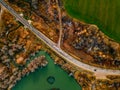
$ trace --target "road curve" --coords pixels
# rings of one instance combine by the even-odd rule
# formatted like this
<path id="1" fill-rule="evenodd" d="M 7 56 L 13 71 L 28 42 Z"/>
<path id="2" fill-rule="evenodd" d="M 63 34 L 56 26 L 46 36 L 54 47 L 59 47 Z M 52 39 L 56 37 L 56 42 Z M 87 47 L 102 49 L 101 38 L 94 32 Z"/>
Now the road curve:
<path id="1" fill-rule="evenodd" d="M 67 61 L 81 68 L 89 71 L 94 72 L 95 76 L 96 75 L 99 73 L 101 73 L 105 75 L 120 75 L 120 70 L 117 70 L 105 69 L 97 67 L 91 66 L 87 64 L 81 62 L 77 60 L 65 52 L 61 49 L 57 47 L 57 45 L 43 34 L 40 32 L 35 28 L 26 21 L 28 20 L 26 20 L 22 17 L 18 15 L 16 11 L 15 11 L 7 4 L 5 4 L 7 3 L 3 1 L 5 0 L 0 0 L 1 5 L 5 7 L 12 15 L 16 17 L 17 21 L 18 20 L 24 25 L 31 31 L 40 39 L 54 51 L 63 58 Z"/>

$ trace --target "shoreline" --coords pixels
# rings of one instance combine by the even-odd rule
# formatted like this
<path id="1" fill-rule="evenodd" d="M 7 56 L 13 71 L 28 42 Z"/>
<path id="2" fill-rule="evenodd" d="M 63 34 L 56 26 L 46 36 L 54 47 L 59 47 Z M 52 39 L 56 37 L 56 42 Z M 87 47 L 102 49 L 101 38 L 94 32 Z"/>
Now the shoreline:
<path id="1" fill-rule="evenodd" d="M 66 61 L 65 61 L 64 60 L 62 61 L 62 59 L 60 58 L 58 59 L 58 62 L 57 62 L 57 60 L 55 59 L 54 60 L 56 60 L 56 63 L 60 63 L 60 65 L 63 67 L 63 69 L 66 69 L 66 72 L 68 70 L 68 72 L 70 71 L 70 72 L 74 72 L 75 73 L 75 76 L 74 76 L 75 78 L 81 86 L 83 86 L 83 88 L 85 87 L 85 88 L 91 88 L 92 83 L 94 82 L 94 80 L 96 81 L 94 75 L 92 74 L 91 76 L 90 73 L 87 71 L 76 69 L 76 67 L 66 62 Z M 48 49 L 48 50 L 45 51 L 49 51 L 51 53 L 51 52 L 54 52 L 49 50 L 49 48 L 45 48 Z M 114 80 L 108 80 L 108 83 L 109 81 L 113 81 L 114 84 Z M 57 56 L 56 54 L 55 55 L 56 57 L 59 57 L 59 56 Z M 71 70 L 71 69 L 73 69 Z M 83 71 L 81 72 L 81 71 Z M 89 74 L 87 75 L 87 74 Z M 53 53 L 52 53 L 53 54 Z M 60 60 L 59 59 L 60 59 Z M 78 70 L 78 71 L 77 70 Z M 75 72 L 76 71 L 76 72 Z M 118 77 L 119 78 L 119 77 Z M 106 81 L 107 81 L 107 80 Z M 119 83 L 118 83 L 119 84 Z M 84 90 L 84 89 L 83 90 Z"/>
<path id="2" fill-rule="evenodd" d="M 15 75 L 11 76 L 10 80 L 11 79 L 12 80 L 13 78 L 13 81 L 9 84 L 11 85 L 7 85 L 9 86 L 8 89 L 8 90 L 12 90 L 12 89 L 17 83 L 16 82 L 20 80 L 24 77 L 29 75 L 29 73 L 31 73 L 35 71 L 37 69 L 41 67 L 45 67 L 48 63 L 45 59 L 45 56 L 39 56 L 37 57 L 36 57 L 31 61 L 29 63 L 22 71 L 17 72 L 18 74 L 17 75 L 19 76 L 13 76 Z M 40 61 L 40 59 L 41 59 L 41 60 Z"/>

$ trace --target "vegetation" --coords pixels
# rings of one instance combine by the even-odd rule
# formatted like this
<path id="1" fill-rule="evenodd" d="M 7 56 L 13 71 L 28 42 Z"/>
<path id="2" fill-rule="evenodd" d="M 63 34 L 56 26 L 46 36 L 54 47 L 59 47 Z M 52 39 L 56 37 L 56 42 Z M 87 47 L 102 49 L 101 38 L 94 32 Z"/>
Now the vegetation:
<path id="1" fill-rule="evenodd" d="M 65 7 L 67 11 L 71 16 L 88 23 L 95 24 L 107 35 L 111 38 L 117 41 L 118 42 L 120 42 L 120 29 L 119 31 L 120 25 L 119 26 L 120 21 L 120 16 L 119 18 L 120 14 L 119 10 L 120 8 L 120 0 L 111 0 L 113 1 L 109 0 L 63 0 L 64 4 Z"/>

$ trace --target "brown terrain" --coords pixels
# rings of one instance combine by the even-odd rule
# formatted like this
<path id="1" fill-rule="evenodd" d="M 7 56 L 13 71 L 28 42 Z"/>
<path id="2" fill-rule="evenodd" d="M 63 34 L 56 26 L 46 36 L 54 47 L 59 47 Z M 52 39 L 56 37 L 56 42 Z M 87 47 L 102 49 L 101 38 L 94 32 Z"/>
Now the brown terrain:
<path id="1" fill-rule="evenodd" d="M 119 69 L 120 69 L 120 47 L 119 43 L 117 43 L 110 39 L 101 32 L 96 26 L 83 23 L 68 16 L 66 12 L 65 11 L 63 6 L 61 6 L 62 24 L 63 32 L 62 30 L 62 35 L 61 48 L 69 54 L 79 60 L 85 63 L 96 66 L 104 68 Z M 21 0 L 18 3 L 18 0 L 14 0 L 15 2 L 8 4 L 11 6 L 19 13 L 23 13 L 25 18 L 32 21 L 32 23 L 31 24 L 56 43 L 58 42 L 60 29 L 59 28 L 59 21 L 56 0 L 50 0 L 50 2 L 47 1 L 49 0 L 39 0 L 39 2 L 31 7 L 28 3 L 24 2 Z M 15 59 L 16 63 L 21 64 L 19 65 L 24 64 L 26 59 L 30 54 L 43 48 L 45 49 L 45 45 L 32 34 L 29 30 L 24 27 L 23 27 L 21 23 L 15 21 L 13 17 L 7 12 L 5 12 L 3 16 L 4 16 L 3 20 L 6 29 L 7 26 L 7 30 L 3 30 L 3 32 L 0 32 L 1 35 L 0 42 L 1 49 L 4 45 L 3 43 L 5 43 L 6 47 L 10 42 L 10 48 L 15 48 L 19 49 L 20 46 L 24 49 L 20 52 L 16 54 L 15 55 Z M 83 90 L 102 90 L 100 89 L 107 90 L 119 90 L 120 88 L 120 77 L 118 76 L 108 76 L 108 77 L 101 80 L 95 77 L 94 76 L 91 72 L 78 68 L 77 67 L 66 62 L 58 56 L 48 48 L 47 49 L 47 50 L 51 55 L 55 61 L 55 63 L 59 65 L 70 74 L 72 73 L 72 75 L 81 86 L 82 86 Z M 23 76 L 25 71 L 26 74 L 30 70 L 26 67 L 23 71 Z M 5 68 L 2 68 L 0 70 L 1 73 Z M 31 63 L 30 65 L 29 69 L 31 67 Z M 1 68 L 3 66 L 1 65 L 0 65 Z M 44 59 L 43 62 L 45 63 Z M 5 33 L 8 32 L 8 34 Z M 13 67 L 15 67 L 14 64 Z"/>
<path id="2" fill-rule="evenodd" d="M 70 27 L 68 32 L 64 32 L 64 34 L 68 34 L 66 35 L 67 37 L 67 39 L 65 38 L 62 45 L 61 44 L 61 48 L 67 52 L 71 55 L 75 57 L 77 59 L 81 61 L 81 59 L 85 61 L 87 63 L 89 63 L 89 61 L 93 60 L 92 55 L 91 57 L 88 53 L 87 55 L 83 50 L 78 50 L 73 47 L 72 48 L 72 44 L 71 40 L 72 42 L 75 38 L 74 32 L 74 28 L 72 26 L 71 29 Z"/>
<path id="3" fill-rule="evenodd" d="M 41 56 L 31 59 L 31 56 L 33 56 L 43 48 L 45 47 L 43 43 L 33 34 L 19 22 L 6 10 L 5 9 L 1 15 L 1 21 L 0 23 L 4 25 L 0 28 L 0 90 L 10 90 L 16 83 L 19 80 L 27 74 L 34 71 L 36 69 L 41 66 L 46 66 L 47 62 L 44 56 Z M 16 8 L 17 10 L 21 12 L 23 11 L 23 10 L 17 7 Z M 27 64 L 25 63 L 30 62 Z M 20 68 L 23 67 L 23 69 Z"/>
<path id="4" fill-rule="evenodd" d="M 83 62 L 91 65 L 100 67 L 104 68 L 119 69 L 120 67 L 120 45 L 114 41 L 110 39 L 106 36 L 94 25 L 87 24 L 74 19 L 67 15 L 66 11 L 64 9 L 61 4 L 61 9 L 62 31 L 63 29 L 62 33 L 61 48 L 68 53 L 77 59 Z M 56 2 L 56 0 L 52 0 L 49 2 L 46 0 L 42 1 L 38 1 L 38 4 L 34 4 L 31 10 L 30 6 L 31 5 L 24 2 L 23 4 L 22 1 L 19 2 L 20 5 L 18 5 L 23 11 L 22 12 L 24 15 L 25 18 L 27 14 L 28 15 L 27 18 L 32 20 L 32 25 L 34 26 L 44 34 L 56 43 L 57 43 L 59 38 L 60 38 L 59 33 L 60 27 L 59 20 L 58 9 L 56 8 L 59 8 Z M 10 4 L 13 8 L 18 7 L 14 5 L 17 3 L 16 2 L 15 4 Z M 20 7 L 21 4 L 24 7 Z M 18 10 L 15 11 L 19 12 Z M 24 11 L 27 10 L 27 12 Z M 30 14 L 31 12 L 31 16 Z"/>
<path id="5" fill-rule="evenodd" d="M 62 30 L 62 35 L 61 48 L 65 51 L 79 60 L 85 63 L 96 66 L 104 68 L 119 69 L 120 67 L 120 45 L 114 41 L 110 39 L 106 36 L 94 25 L 87 24 L 74 19 L 67 15 L 66 11 L 65 11 L 63 6 L 62 5 L 60 6 L 61 10 Z M 58 10 L 57 8 L 59 8 L 56 2 L 56 0 L 51 0 L 49 3 L 48 0 L 43 0 L 45 1 L 38 1 L 38 4 L 34 4 L 31 10 L 32 10 L 31 13 L 32 25 L 34 26 L 48 37 L 56 43 L 58 42 L 59 34 L 60 33 L 59 30 L 61 30 L 60 28 Z M 22 7 L 24 10 L 26 9 Z M 30 7 L 29 4 L 28 7 Z M 21 3 L 22 5 L 22 0 Z M 36 7 L 38 8 L 33 8 Z"/>

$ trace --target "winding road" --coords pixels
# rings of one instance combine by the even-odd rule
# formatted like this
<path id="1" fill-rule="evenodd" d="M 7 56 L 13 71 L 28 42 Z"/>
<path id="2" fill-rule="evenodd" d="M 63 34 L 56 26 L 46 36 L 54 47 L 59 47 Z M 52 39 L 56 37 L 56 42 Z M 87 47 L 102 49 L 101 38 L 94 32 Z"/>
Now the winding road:
<path id="1" fill-rule="evenodd" d="M 61 11 L 58 0 L 56 0 L 58 12 L 59 20 L 59 33 L 60 31 L 59 35 L 58 46 L 60 48 L 62 37 L 62 31 L 63 33 L 62 26 L 61 13 Z"/>
<path id="2" fill-rule="evenodd" d="M 11 8 L 4 0 L 0 0 L 1 5 L 7 9 L 14 17 L 17 17 L 15 18 L 19 21 L 31 31 L 40 39 L 47 45 L 55 52 L 60 56 L 66 60 L 66 61 L 75 65 L 78 66 L 78 67 L 83 69 L 86 70 L 93 72 L 94 72 L 94 75 L 99 78 L 104 77 L 106 77 L 106 75 L 120 75 L 120 70 L 117 70 L 105 69 L 97 67 L 91 66 L 87 64 L 81 62 L 77 60 L 68 54 L 58 47 L 57 48 L 57 44 L 56 44 L 48 38 L 43 34 L 40 32 L 35 28 L 26 21 L 28 20 L 26 20 L 22 17 L 18 15 L 16 11 Z M 100 74 L 103 76 L 98 75 Z"/>

